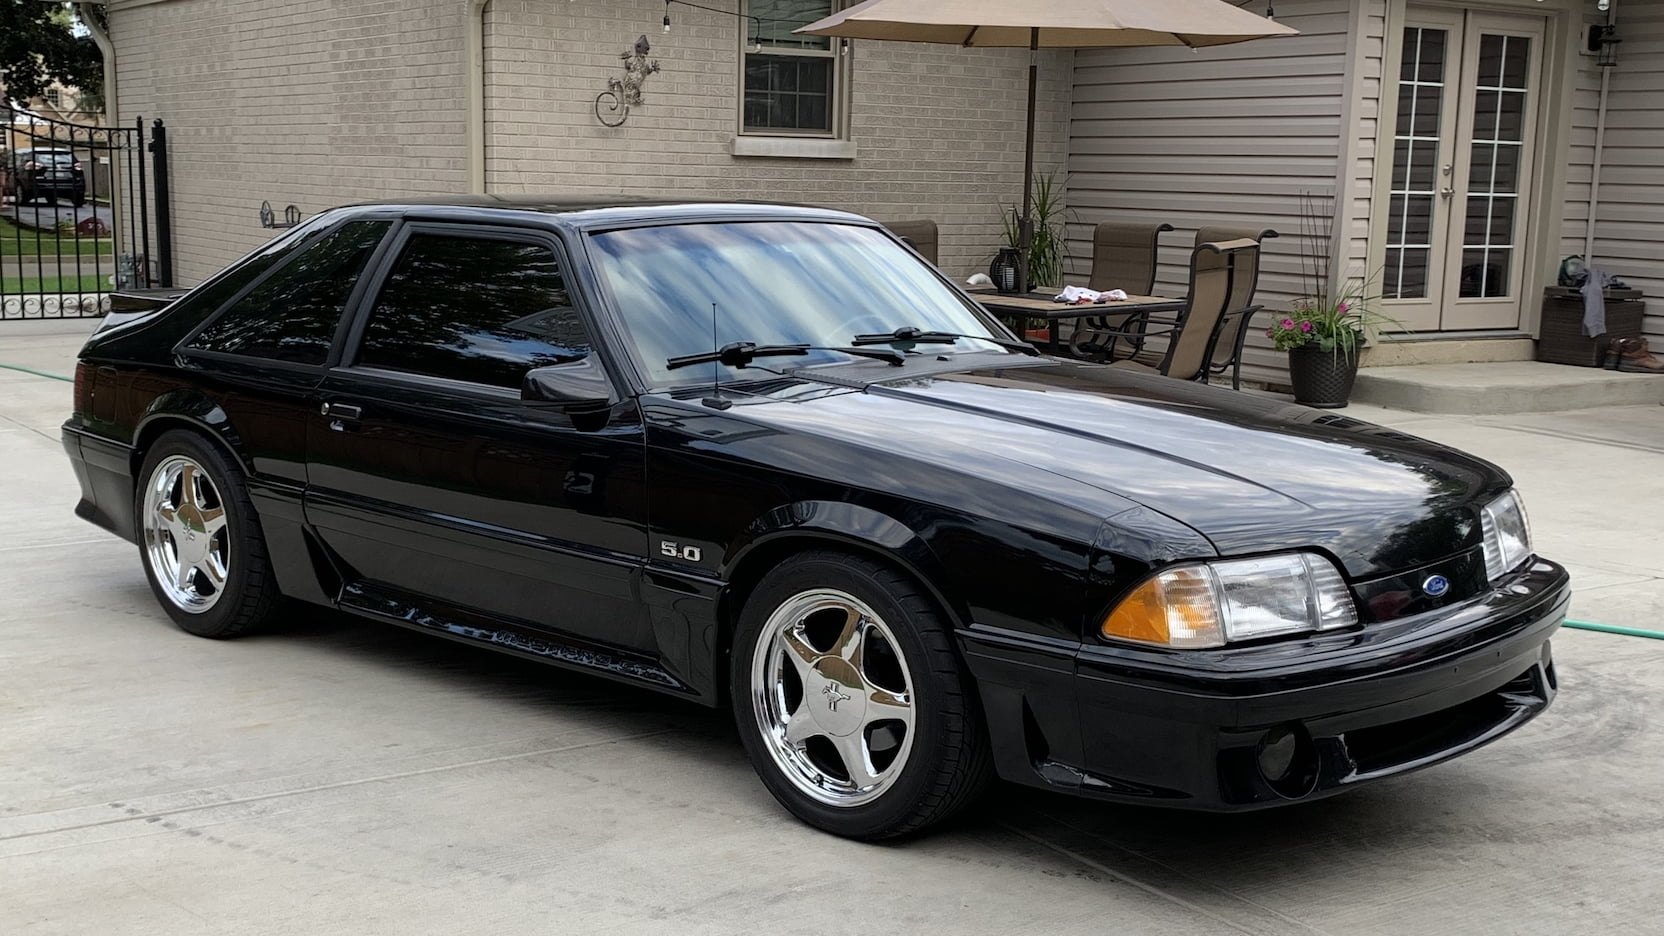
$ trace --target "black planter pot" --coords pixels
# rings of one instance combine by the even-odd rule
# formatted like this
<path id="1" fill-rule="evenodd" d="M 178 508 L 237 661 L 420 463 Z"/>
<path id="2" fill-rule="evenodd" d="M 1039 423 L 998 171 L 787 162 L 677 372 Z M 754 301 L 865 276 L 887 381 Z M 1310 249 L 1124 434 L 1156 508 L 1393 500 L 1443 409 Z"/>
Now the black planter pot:
<path id="1" fill-rule="evenodd" d="M 1325 351 L 1313 346 L 1289 349 L 1289 371 L 1295 402 L 1317 408 L 1341 408 L 1346 406 L 1354 383 L 1358 368 L 1358 354 L 1356 350 L 1349 354 L 1343 351 Z"/>

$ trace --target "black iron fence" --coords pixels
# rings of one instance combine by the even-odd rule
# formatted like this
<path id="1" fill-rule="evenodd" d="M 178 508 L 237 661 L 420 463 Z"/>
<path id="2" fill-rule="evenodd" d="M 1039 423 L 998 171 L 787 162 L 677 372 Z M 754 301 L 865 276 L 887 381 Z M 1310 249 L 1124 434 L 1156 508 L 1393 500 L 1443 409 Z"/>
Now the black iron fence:
<path id="1" fill-rule="evenodd" d="M 172 223 L 165 205 L 168 179 L 166 129 L 161 120 L 154 120 L 148 138 L 143 117 L 130 128 L 90 126 L 52 119 L 0 102 L 0 288 L 0 322 L 17 319 L 102 316 L 110 307 L 109 293 L 120 289 L 172 286 Z"/>

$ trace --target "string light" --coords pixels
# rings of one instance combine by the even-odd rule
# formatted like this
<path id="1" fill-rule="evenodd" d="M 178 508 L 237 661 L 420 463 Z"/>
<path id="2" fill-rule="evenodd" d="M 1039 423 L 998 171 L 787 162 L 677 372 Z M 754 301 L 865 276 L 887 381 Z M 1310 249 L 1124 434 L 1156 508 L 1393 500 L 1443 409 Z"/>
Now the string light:
<path id="1" fill-rule="evenodd" d="M 771 17 L 761 17 L 736 11 L 726 10 L 684 0 L 665 0 L 665 12 L 662 20 L 664 32 L 669 33 L 671 28 L 670 8 L 673 3 L 704 11 L 749 20 L 748 34 L 750 51 L 760 51 L 762 47 L 761 34 L 763 22 L 788 24 L 794 26 L 802 25 L 800 20 Z M 846 55 L 849 48 L 849 41 L 841 38 L 839 48 L 839 55 Z"/>

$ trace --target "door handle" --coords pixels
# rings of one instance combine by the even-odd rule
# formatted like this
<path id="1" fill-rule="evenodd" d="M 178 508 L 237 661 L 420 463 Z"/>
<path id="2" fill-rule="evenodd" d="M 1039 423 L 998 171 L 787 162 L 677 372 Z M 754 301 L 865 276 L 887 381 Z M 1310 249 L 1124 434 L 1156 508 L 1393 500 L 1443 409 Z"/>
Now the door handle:
<path id="1" fill-rule="evenodd" d="M 1454 193 L 1454 187 L 1447 186 L 1440 189 L 1440 195 L 1447 199 L 1452 197 Z"/>
<path id="2" fill-rule="evenodd" d="M 356 421 L 361 417 L 362 409 L 358 405 L 324 402 L 320 408 L 320 414 L 329 419 L 329 430 L 340 432 L 346 431 L 345 421 Z"/>

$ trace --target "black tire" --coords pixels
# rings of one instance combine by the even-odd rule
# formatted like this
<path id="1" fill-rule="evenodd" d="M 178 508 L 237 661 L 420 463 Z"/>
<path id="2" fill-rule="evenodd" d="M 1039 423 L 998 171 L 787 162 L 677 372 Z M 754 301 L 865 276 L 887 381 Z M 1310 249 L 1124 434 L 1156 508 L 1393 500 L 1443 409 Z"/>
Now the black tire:
<path id="1" fill-rule="evenodd" d="M 986 730 L 971 686 L 952 647 L 949 623 L 923 588 L 902 571 L 864 557 L 838 551 L 818 550 L 795 555 L 772 570 L 746 599 L 737 623 L 730 669 L 733 710 L 745 748 L 765 787 L 793 814 L 806 823 L 839 836 L 863 840 L 879 840 L 907 834 L 943 820 L 972 802 L 993 776 Z M 884 632 L 876 636 L 895 649 L 887 665 L 907 676 L 912 715 L 910 748 L 903 748 L 905 759 L 869 802 L 830 805 L 805 792 L 772 752 L 783 740 L 763 726 L 770 718 L 770 649 L 758 645 L 771 639 L 803 597 L 828 590 L 854 597 L 877 615 Z M 819 699 L 811 686 L 802 685 L 798 712 L 808 712 L 811 699 L 819 713 Z M 822 686 L 833 706 L 856 693 L 837 694 L 837 682 Z M 876 648 L 858 653 L 864 667 L 879 654 Z M 866 745 L 873 739 L 866 724 L 859 729 Z M 761 666 L 763 686 L 754 685 Z M 794 750 L 806 751 L 811 739 Z"/>
<path id="2" fill-rule="evenodd" d="M 273 575 L 260 523 L 249 497 L 240 468 L 219 448 L 194 430 L 171 430 L 159 437 L 147 452 L 135 486 L 135 523 L 141 559 L 147 581 L 161 606 L 181 629 L 196 636 L 219 639 L 238 637 L 270 622 L 281 597 Z M 226 549 L 223 587 L 214 588 L 211 605 L 199 611 L 188 610 L 170 592 L 153 562 L 153 533 L 147 525 L 147 494 L 152 485 L 161 483 L 163 466 L 182 458 L 200 467 L 215 493 L 209 508 L 223 508 L 222 546 Z"/>
<path id="3" fill-rule="evenodd" d="M 82 208 L 86 203 L 86 195 L 83 193 L 72 196 L 71 201 L 74 208 Z"/>

